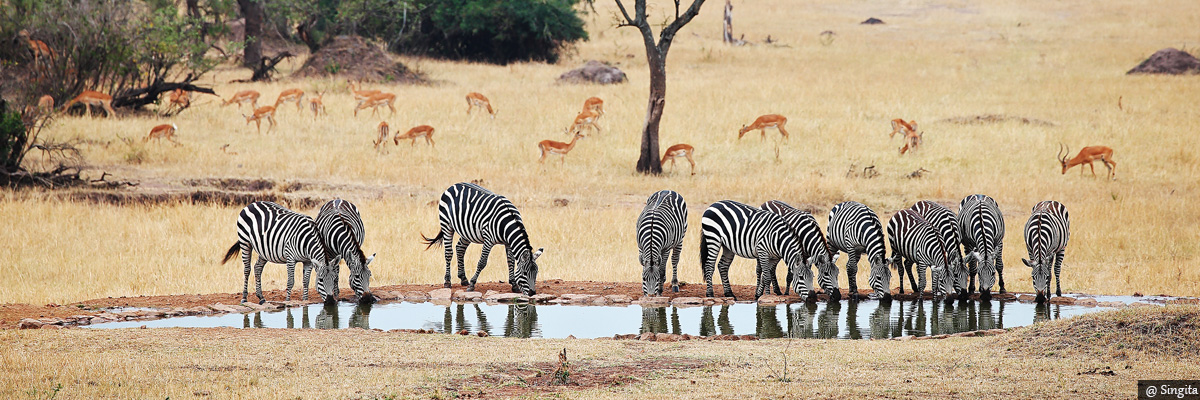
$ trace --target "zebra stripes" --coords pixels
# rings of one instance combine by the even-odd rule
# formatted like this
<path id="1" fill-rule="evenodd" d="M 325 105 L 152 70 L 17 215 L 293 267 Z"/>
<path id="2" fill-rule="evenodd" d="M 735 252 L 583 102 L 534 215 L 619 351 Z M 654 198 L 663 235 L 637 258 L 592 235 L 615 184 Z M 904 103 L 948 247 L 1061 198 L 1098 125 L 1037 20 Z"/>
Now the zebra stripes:
<path id="1" fill-rule="evenodd" d="M 700 255 L 702 270 L 707 285 L 706 296 L 713 297 L 712 279 L 714 264 L 720 263 L 716 266 L 720 273 L 724 288 L 724 297 L 734 297 L 728 277 L 729 266 L 735 256 L 757 259 L 756 275 L 758 276 L 755 297 L 762 297 L 768 286 L 778 282 L 774 279 L 776 267 L 781 259 L 788 265 L 790 274 L 798 275 L 794 289 L 802 298 L 808 295 L 815 299 L 815 293 L 810 293 L 812 271 L 804 265 L 799 243 L 783 219 L 776 214 L 733 201 L 725 200 L 711 204 L 702 215 L 702 234 L 700 246 Z"/>
<path id="2" fill-rule="evenodd" d="M 353 204 L 345 200 L 335 199 L 322 206 L 315 220 L 321 238 L 326 248 L 330 249 L 333 254 L 326 266 L 331 272 L 318 274 L 318 280 L 325 276 L 332 277 L 333 296 L 326 298 L 327 302 L 335 299 L 339 293 L 338 285 L 339 261 L 345 259 L 350 272 L 349 284 L 361 301 L 370 302 L 374 299 L 369 290 L 369 283 L 372 274 L 368 267 L 375 256 L 366 257 L 361 247 L 365 232 L 359 212 Z"/>
<path id="3" fill-rule="evenodd" d="M 288 275 L 287 298 L 289 302 L 294 282 L 295 263 L 299 262 L 303 264 L 303 299 L 307 301 L 309 283 L 312 269 L 315 266 L 319 274 L 327 273 L 326 262 L 331 255 L 320 239 L 316 225 L 312 218 L 292 211 L 278 204 L 271 202 L 255 202 L 245 207 L 239 214 L 237 222 L 238 240 L 227 252 L 222 260 L 222 264 L 226 263 L 241 251 L 245 277 L 242 302 L 247 301 L 249 276 L 251 272 L 251 251 L 258 251 L 259 257 L 254 265 L 256 284 L 256 291 L 260 305 L 266 301 L 262 293 L 261 280 L 262 270 L 267 262 L 286 264 Z M 317 280 L 317 291 L 323 299 L 329 299 L 330 293 L 327 287 L 329 282 L 337 282 L 328 276 L 319 276 Z"/>
<path id="4" fill-rule="evenodd" d="M 1056 296 L 1061 296 L 1061 282 L 1060 277 L 1061 267 L 1069 237 L 1069 215 L 1064 205 L 1056 201 L 1043 201 L 1035 205 L 1029 219 L 1024 228 L 1024 234 L 1026 245 L 1029 255 L 1029 259 L 1022 259 L 1023 263 L 1031 268 L 1031 275 L 1038 303 L 1044 302 L 1049 295 L 1050 268 L 1053 267 L 1054 279 L 1056 286 Z"/>
<path id="5" fill-rule="evenodd" d="M 970 282 L 967 288 L 967 294 L 974 292 L 976 276 L 979 280 L 980 299 L 985 301 L 991 298 L 990 290 L 999 276 L 999 293 L 1006 293 L 1003 275 L 1003 239 L 1005 232 L 1004 220 L 996 201 L 987 195 L 976 194 L 965 197 L 960 203 L 958 218 L 958 229 L 966 257 Z"/>
<path id="6" fill-rule="evenodd" d="M 946 278 L 950 284 L 946 288 L 947 295 L 951 289 L 958 294 L 961 300 L 966 300 L 968 295 L 966 291 L 968 276 L 968 271 L 963 261 L 960 245 L 959 232 L 956 215 L 950 209 L 935 202 L 924 200 L 916 203 L 910 208 L 932 225 L 939 233 L 949 258 Z"/>
<path id="7" fill-rule="evenodd" d="M 924 290 L 926 282 L 926 269 L 932 269 L 932 279 L 931 290 L 936 298 L 947 293 L 949 284 L 947 276 L 950 257 L 940 232 L 917 212 L 911 209 L 903 209 L 893 215 L 887 226 L 887 233 L 892 252 L 891 264 L 898 272 L 900 280 L 900 293 L 903 293 L 904 275 L 907 271 L 914 294 L 920 295 Z M 913 281 L 912 267 L 915 261 L 917 265 L 920 283 Z"/>
<path id="8" fill-rule="evenodd" d="M 762 209 L 774 213 L 782 217 L 800 243 L 801 251 L 805 261 L 805 268 L 816 266 L 818 271 L 817 284 L 830 296 L 830 300 L 835 301 L 840 300 L 840 290 L 838 286 L 838 270 L 835 263 L 838 254 L 829 244 L 812 214 L 795 208 L 779 200 L 770 200 L 759 207 Z M 792 286 L 793 274 L 788 274 L 784 294 Z"/>
<path id="9" fill-rule="evenodd" d="M 857 299 L 857 264 L 860 256 L 865 253 L 872 268 L 869 283 L 874 292 L 869 297 L 873 299 L 881 298 L 890 301 L 890 272 L 887 268 L 886 255 L 882 225 L 874 212 L 863 204 L 851 201 L 847 201 L 834 206 L 829 215 L 828 234 L 829 242 L 834 249 L 848 254 L 846 269 L 848 278 L 851 299 Z"/>
<path id="10" fill-rule="evenodd" d="M 677 273 L 682 244 L 687 228 L 687 206 L 682 196 L 672 190 L 662 190 L 651 195 L 637 221 L 637 239 L 640 255 L 639 259 L 643 268 L 643 294 L 649 296 L 658 296 L 662 294 L 665 277 L 665 269 L 668 256 L 672 254 L 672 292 L 679 292 Z"/>
<path id="11" fill-rule="evenodd" d="M 509 282 L 512 286 L 512 291 L 532 296 L 536 294 L 535 287 L 538 267 L 535 261 L 542 253 L 543 249 L 533 251 L 520 213 L 508 199 L 473 183 L 458 183 L 451 186 L 441 195 L 438 208 L 440 231 L 434 238 L 424 238 L 427 249 L 439 241 L 443 243 L 446 262 L 445 287 L 451 287 L 450 265 L 456 251 L 458 258 L 458 275 L 463 285 L 474 291 L 477 280 L 486 263 L 492 247 L 498 245 L 505 245 L 509 270 Z M 467 247 L 473 243 L 483 244 L 480 262 L 473 277 L 468 281 L 465 273 L 464 258 Z M 458 245 L 452 249 L 453 237 L 456 232 L 460 237 Z"/>

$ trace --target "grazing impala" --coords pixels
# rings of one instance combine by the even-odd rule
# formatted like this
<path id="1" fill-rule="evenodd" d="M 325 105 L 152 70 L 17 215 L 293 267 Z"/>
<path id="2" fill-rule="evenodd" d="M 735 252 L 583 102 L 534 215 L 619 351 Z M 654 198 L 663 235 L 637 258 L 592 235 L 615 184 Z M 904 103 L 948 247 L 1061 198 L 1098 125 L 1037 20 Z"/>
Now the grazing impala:
<path id="1" fill-rule="evenodd" d="M 177 88 L 170 93 L 169 97 L 168 110 L 177 108 L 182 110 L 190 106 L 190 91 L 187 91 L 180 88 Z"/>
<path id="2" fill-rule="evenodd" d="M 239 91 L 232 97 L 221 104 L 222 107 L 236 103 L 240 109 L 243 104 L 247 103 L 251 103 L 251 109 L 253 110 L 258 108 L 257 101 L 260 95 L 259 92 L 252 90 Z"/>
<path id="3" fill-rule="evenodd" d="M 274 117 L 276 109 L 272 106 L 264 106 L 254 110 L 253 114 L 249 116 L 243 114 L 248 124 L 253 121 L 255 122 L 259 133 L 261 133 L 261 121 L 265 118 L 269 123 L 268 133 L 273 129 L 276 124 Z"/>
<path id="4" fill-rule="evenodd" d="M 1068 160 L 1065 155 L 1069 155 L 1069 148 L 1065 148 L 1065 145 L 1060 144 L 1060 151 L 1057 157 L 1062 165 L 1062 174 L 1065 174 L 1069 168 L 1079 165 L 1086 164 L 1090 167 L 1094 177 L 1096 176 L 1094 168 L 1093 161 L 1100 160 L 1109 171 L 1109 178 L 1115 180 L 1115 173 L 1116 163 L 1112 158 L 1113 151 L 1110 147 L 1104 146 L 1091 146 L 1082 148 L 1078 154 L 1073 158 Z M 1081 176 L 1083 175 L 1082 166 L 1080 166 Z"/>
<path id="5" fill-rule="evenodd" d="M 412 128 L 402 135 L 397 135 L 392 139 L 397 146 L 400 140 L 408 139 L 412 140 L 412 146 L 415 146 L 416 139 L 423 137 L 430 146 L 434 146 L 435 144 L 432 138 L 434 131 L 434 127 L 427 125 L 420 125 Z"/>
<path id="6" fill-rule="evenodd" d="M 28 31 L 26 30 L 21 30 L 18 35 L 21 39 L 25 41 L 30 51 L 33 55 L 35 68 L 40 69 L 44 69 L 48 63 L 52 61 L 55 53 L 46 43 L 40 40 L 32 39 Z"/>
<path id="7" fill-rule="evenodd" d="M 470 114 L 471 110 L 475 108 L 485 109 L 490 114 L 492 119 L 495 119 L 496 111 L 492 107 L 489 100 L 482 94 L 476 92 L 472 92 L 466 95 L 466 99 L 468 103 L 468 114 Z"/>
<path id="8" fill-rule="evenodd" d="M 582 133 L 582 130 L 585 126 L 593 128 L 597 134 L 601 132 L 601 128 L 596 122 L 599 116 L 597 112 L 589 110 L 585 110 L 577 115 L 571 127 L 569 127 L 566 133 L 570 134 L 573 133 Z"/>
<path id="9" fill-rule="evenodd" d="M 373 141 L 374 147 L 377 149 L 379 149 L 381 145 L 385 145 L 387 137 L 389 133 L 389 126 L 385 121 L 378 124 L 378 135 L 377 139 Z"/>
<path id="10" fill-rule="evenodd" d="M 905 154 L 910 149 L 915 152 L 923 142 L 923 132 L 918 132 L 909 130 L 905 132 L 904 137 L 905 145 L 899 151 L 901 155 Z"/>
<path id="11" fill-rule="evenodd" d="M 907 122 L 902 119 L 892 119 L 891 124 L 893 131 L 889 134 L 889 138 L 893 138 L 895 134 L 901 134 L 903 138 L 910 132 L 915 132 L 919 129 L 916 121 L 907 121 Z"/>
<path id="12" fill-rule="evenodd" d="M 583 111 L 592 111 L 596 113 L 600 116 L 604 115 L 603 100 L 597 97 L 591 97 L 586 99 L 583 107 Z"/>
<path id="13" fill-rule="evenodd" d="M 669 159 L 674 169 L 676 158 L 681 157 L 686 157 L 687 161 L 691 164 L 691 174 L 695 175 L 694 169 L 695 167 L 695 163 L 692 157 L 694 150 L 693 146 L 681 143 L 668 147 L 661 161 L 661 166 L 664 168 Z"/>
<path id="14" fill-rule="evenodd" d="M 390 93 L 379 93 L 371 96 L 357 106 L 354 111 L 354 115 L 357 116 L 357 112 L 363 109 L 370 108 L 373 110 L 372 115 L 376 115 L 379 106 L 386 105 L 394 116 L 395 110 L 393 104 L 395 100 L 395 95 Z"/>
<path id="15" fill-rule="evenodd" d="M 357 103 L 356 106 L 361 104 L 372 96 L 382 93 L 378 90 L 361 90 L 361 80 L 359 83 L 358 87 L 356 88 L 353 81 L 348 79 L 347 83 L 352 94 L 354 96 Z"/>
<path id="16" fill-rule="evenodd" d="M 302 110 L 301 104 L 305 93 L 300 89 L 295 88 L 291 89 L 288 89 L 281 92 L 276 101 L 274 107 L 278 108 L 280 104 L 291 102 L 295 103 L 298 111 Z"/>
<path id="17" fill-rule="evenodd" d="M 177 146 L 181 144 L 174 139 L 177 128 L 176 124 L 164 124 L 153 127 L 147 136 L 143 140 L 143 142 L 147 142 L 153 139 L 157 142 L 162 138 L 166 138 Z"/>
<path id="18" fill-rule="evenodd" d="M 765 140 L 765 128 L 774 127 L 780 132 L 784 140 L 788 140 L 788 133 L 785 128 L 787 122 L 787 118 L 781 115 L 775 114 L 769 114 L 758 117 L 751 125 L 744 125 L 739 131 L 739 140 L 743 137 L 746 132 L 753 130 L 759 130 L 763 140 Z"/>
<path id="19" fill-rule="evenodd" d="M 555 154 L 561 156 L 562 164 L 565 164 L 565 155 L 572 150 L 578 140 L 585 137 L 581 132 L 576 132 L 571 142 L 567 143 L 549 140 L 544 140 L 538 143 L 538 147 L 541 152 L 541 156 L 538 161 L 539 163 L 543 163 L 548 154 Z"/>
<path id="20" fill-rule="evenodd" d="M 115 113 L 111 106 L 112 96 L 92 90 L 84 90 L 81 94 L 66 103 L 63 107 L 64 111 L 69 110 L 75 103 L 84 103 L 87 117 L 91 117 L 91 106 L 103 107 L 108 117 L 114 117 Z"/>
<path id="21" fill-rule="evenodd" d="M 52 96 L 48 95 L 44 95 L 39 98 L 37 105 L 37 109 L 40 113 L 44 114 L 48 114 L 53 111 L 54 107 L 54 100 Z"/>
<path id="22" fill-rule="evenodd" d="M 327 115 L 325 108 L 323 104 L 322 99 L 324 91 L 322 91 L 317 93 L 314 97 L 309 99 L 309 104 L 312 111 L 315 119 L 321 114 Z"/>

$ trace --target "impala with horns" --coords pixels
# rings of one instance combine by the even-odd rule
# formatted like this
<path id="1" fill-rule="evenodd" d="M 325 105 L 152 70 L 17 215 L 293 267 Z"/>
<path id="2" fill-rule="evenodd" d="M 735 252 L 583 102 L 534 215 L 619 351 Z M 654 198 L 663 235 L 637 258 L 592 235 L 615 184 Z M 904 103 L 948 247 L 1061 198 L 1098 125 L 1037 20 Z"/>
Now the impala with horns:
<path id="1" fill-rule="evenodd" d="M 1069 148 L 1060 143 L 1060 151 L 1057 157 L 1062 167 L 1061 174 L 1065 174 L 1069 168 L 1080 165 L 1081 177 L 1083 174 L 1082 164 L 1086 164 L 1090 167 L 1094 177 L 1096 177 L 1093 161 L 1100 160 L 1109 171 L 1109 178 L 1116 180 L 1115 173 L 1116 163 L 1112 158 L 1113 151 L 1110 147 L 1104 146 L 1091 146 L 1082 148 L 1078 154 L 1072 160 L 1065 157 L 1070 154 Z"/>
<path id="2" fill-rule="evenodd" d="M 492 119 L 494 120 L 497 110 L 492 107 L 488 98 L 481 94 L 476 92 L 471 92 L 466 95 L 466 100 L 468 103 L 468 108 L 467 113 L 469 114 L 475 108 L 479 108 L 489 113 Z"/>
<path id="3" fill-rule="evenodd" d="M 900 133 L 904 138 L 909 132 L 914 132 L 918 131 L 918 126 L 915 120 L 906 122 L 905 120 L 897 118 L 891 121 L 891 125 L 893 129 L 889 136 L 891 138 Z"/>
<path id="4" fill-rule="evenodd" d="M 239 108 L 244 104 L 249 103 L 252 110 L 258 109 L 257 101 L 260 96 L 259 92 L 252 90 L 239 91 L 229 99 L 224 101 L 221 105 L 223 107 L 232 104 L 237 104 Z"/>
<path id="5" fill-rule="evenodd" d="M 787 118 L 781 115 L 775 114 L 768 114 L 758 117 L 751 125 L 744 125 L 739 131 L 739 140 L 748 132 L 752 130 L 759 130 L 763 140 L 765 140 L 765 129 L 772 126 L 778 130 L 785 141 L 788 139 L 788 133 L 785 128 L 787 122 Z"/>
<path id="6" fill-rule="evenodd" d="M 899 149 L 899 153 L 902 155 L 911 150 L 915 152 L 923 143 L 923 131 L 919 132 L 910 130 L 905 132 L 904 137 L 904 141 L 905 145 Z"/>
<path id="7" fill-rule="evenodd" d="M 386 146 L 386 140 L 388 136 L 389 132 L 389 126 L 385 121 L 378 124 L 378 134 L 377 139 L 373 141 L 374 146 L 377 150 L 382 146 Z"/>
<path id="8" fill-rule="evenodd" d="M 314 115 L 315 120 L 319 115 L 323 114 L 328 115 L 323 104 L 322 100 L 323 94 L 326 92 L 322 91 L 317 93 L 314 97 L 309 99 L 309 104 L 312 111 Z"/>

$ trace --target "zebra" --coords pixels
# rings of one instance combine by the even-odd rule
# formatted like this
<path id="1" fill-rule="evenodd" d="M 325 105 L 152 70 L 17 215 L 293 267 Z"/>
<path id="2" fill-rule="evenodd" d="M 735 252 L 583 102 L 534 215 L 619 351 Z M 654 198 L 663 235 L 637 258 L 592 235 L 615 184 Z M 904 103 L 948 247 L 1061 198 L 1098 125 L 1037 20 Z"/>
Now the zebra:
<path id="1" fill-rule="evenodd" d="M 756 271 L 758 277 L 755 298 L 761 297 L 774 280 L 776 266 L 781 259 L 787 264 L 789 273 L 797 276 L 794 291 L 804 299 L 807 294 L 810 299 L 816 299 L 815 292 L 810 292 L 812 273 L 811 269 L 805 268 L 799 243 L 783 219 L 774 213 L 757 209 L 728 199 L 711 204 L 703 214 L 700 253 L 701 266 L 707 286 L 706 296 L 713 297 L 712 278 L 715 266 L 719 271 L 724 285 L 724 297 L 734 297 L 728 277 L 729 266 L 735 255 L 758 260 Z M 780 294 L 776 287 L 775 293 Z"/>
<path id="2" fill-rule="evenodd" d="M 967 295 L 975 291 L 975 281 L 977 276 L 979 281 L 980 299 L 986 301 L 991 299 L 991 289 L 999 276 L 999 293 L 1006 293 L 1003 275 L 1003 240 L 1005 229 L 1003 216 L 995 200 L 987 195 L 975 194 L 966 197 L 960 203 L 957 219 L 958 230 L 964 250 L 970 282 L 966 290 Z"/>
<path id="3" fill-rule="evenodd" d="M 451 186 L 441 195 L 438 208 L 440 231 L 434 238 L 422 237 L 428 249 L 440 240 L 443 244 L 446 262 L 445 287 L 451 287 L 450 265 L 456 252 L 458 257 L 458 275 L 463 286 L 467 286 L 469 291 L 474 291 L 478 277 L 486 265 L 488 257 L 493 246 L 500 244 L 505 246 L 509 271 L 509 281 L 513 292 L 531 296 L 536 294 L 535 286 L 538 269 L 536 260 L 543 252 L 543 248 L 533 251 L 520 213 L 508 199 L 473 183 L 458 183 Z M 481 258 L 474 275 L 468 282 L 464 265 L 464 256 L 468 246 L 473 243 L 483 244 Z M 456 232 L 460 237 L 458 245 L 452 248 L 453 237 Z"/>
<path id="4" fill-rule="evenodd" d="M 898 272 L 901 286 L 900 293 L 903 293 L 904 274 L 907 271 L 913 292 L 920 296 L 924 290 L 926 281 L 926 269 L 932 269 L 931 291 L 936 298 L 948 294 L 949 281 L 947 274 L 951 262 L 948 249 L 939 231 L 917 212 L 911 209 L 903 209 L 893 215 L 886 228 L 889 244 L 892 250 L 891 264 Z M 914 262 L 918 265 L 919 283 L 913 282 L 912 266 Z"/>
<path id="5" fill-rule="evenodd" d="M 362 302 L 370 302 L 374 300 L 368 286 L 372 275 L 369 266 L 376 256 L 366 257 L 361 247 L 365 233 L 363 223 L 356 207 L 350 202 L 340 199 L 335 199 L 323 205 L 315 219 L 321 239 L 327 248 L 334 254 L 325 267 L 332 270 L 327 274 L 318 274 L 319 277 L 328 275 L 332 277 L 333 296 L 326 300 L 335 299 L 339 293 L 338 285 L 339 261 L 345 258 L 347 266 L 351 273 L 349 279 L 350 286 Z"/>
<path id="6" fill-rule="evenodd" d="M 849 282 L 850 298 L 856 300 L 859 296 L 857 290 L 857 264 L 860 256 L 865 253 L 871 266 L 870 285 L 874 292 L 867 297 L 874 299 L 890 300 L 890 273 L 887 262 L 883 228 L 876 214 L 869 208 L 859 202 L 847 201 L 834 206 L 829 214 L 828 235 L 830 243 L 834 250 L 848 253 L 846 269 Z"/>
<path id="7" fill-rule="evenodd" d="M 966 291 L 968 276 L 968 271 L 964 263 L 960 245 L 959 233 L 956 215 L 948 208 L 932 201 L 923 200 L 916 203 L 910 208 L 932 225 L 940 234 L 949 257 L 948 269 L 946 277 L 951 283 L 960 300 L 967 300 L 969 295 Z"/>
<path id="8" fill-rule="evenodd" d="M 672 275 L 671 287 L 673 292 L 679 292 L 677 273 L 679 259 L 687 226 L 687 208 L 684 199 L 676 192 L 669 190 L 661 190 L 651 195 L 637 221 L 637 239 L 642 267 L 643 293 L 648 296 L 658 296 L 662 294 L 665 278 L 665 265 L 671 255 Z"/>
<path id="9" fill-rule="evenodd" d="M 1056 201 L 1043 201 L 1035 205 L 1024 229 L 1025 242 L 1029 255 L 1029 259 L 1022 259 L 1023 264 L 1031 268 L 1032 281 L 1036 294 L 1036 300 L 1039 304 L 1046 301 L 1049 293 L 1050 269 L 1053 265 L 1054 278 L 1056 286 L 1056 296 L 1061 296 L 1061 281 L 1060 277 L 1061 267 L 1069 237 L 1069 214 L 1064 205 Z"/>
<path id="10" fill-rule="evenodd" d="M 245 277 L 242 302 L 247 302 L 249 277 L 251 272 L 251 251 L 258 251 L 259 257 L 254 266 L 257 296 L 260 304 L 266 303 L 262 293 L 261 275 L 266 262 L 286 264 L 288 275 L 287 300 L 290 301 L 294 280 L 295 263 L 300 262 L 303 268 L 303 299 L 307 301 L 310 276 L 314 266 L 318 272 L 317 285 L 318 294 L 327 301 L 332 297 L 327 285 L 336 280 L 328 274 L 327 261 L 332 255 L 329 249 L 323 244 L 313 218 L 294 212 L 274 202 L 254 202 L 242 209 L 237 219 L 238 240 L 229 249 L 222 260 L 223 265 L 241 251 Z"/>
<path id="11" fill-rule="evenodd" d="M 771 200 L 761 205 L 760 208 L 774 213 L 782 217 L 800 243 L 803 256 L 805 260 L 805 266 L 816 266 L 818 271 L 817 284 L 828 294 L 831 301 L 838 301 L 840 297 L 840 290 L 838 286 L 838 270 L 835 263 L 839 255 L 829 244 L 812 214 L 795 208 L 779 200 Z M 784 294 L 792 285 L 793 274 L 788 274 Z"/>

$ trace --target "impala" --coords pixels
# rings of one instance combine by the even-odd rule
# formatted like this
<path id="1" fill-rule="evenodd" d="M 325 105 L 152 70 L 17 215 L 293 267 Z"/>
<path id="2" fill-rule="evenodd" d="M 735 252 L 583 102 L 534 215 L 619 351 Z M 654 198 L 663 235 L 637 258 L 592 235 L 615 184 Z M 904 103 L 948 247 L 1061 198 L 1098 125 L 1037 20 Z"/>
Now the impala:
<path id="1" fill-rule="evenodd" d="M 889 134 L 889 138 L 893 138 L 895 134 L 900 134 L 904 136 L 909 132 L 914 132 L 918 130 L 918 126 L 916 121 L 905 121 L 899 118 L 891 120 L 891 124 L 893 131 Z"/>
<path id="2" fill-rule="evenodd" d="M 298 111 L 302 110 L 301 104 L 305 93 L 300 89 L 294 88 L 292 89 L 288 89 L 280 93 L 274 105 L 277 109 L 281 103 L 293 102 L 295 103 Z"/>
<path id="3" fill-rule="evenodd" d="M 1094 177 L 1096 176 L 1093 161 L 1098 160 L 1102 162 L 1108 169 L 1110 178 L 1115 180 L 1115 173 L 1116 163 L 1112 158 L 1113 151 L 1110 147 L 1104 146 L 1091 146 L 1082 148 L 1078 154 L 1073 158 L 1068 160 L 1065 155 L 1069 155 L 1069 149 L 1060 143 L 1060 151 L 1057 157 L 1061 163 L 1062 169 L 1062 174 L 1065 174 L 1069 168 L 1079 165 L 1086 164 L 1090 167 Z M 1081 176 L 1083 175 L 1082 165 L 1080 168 Z"/>
<path id="4" fill-rule="evenodd" d="M 785 128 L 787 122 L 787 118 L 781 115 L 775 114 L 768 114 L 758 117 L 751 125 L 744 125 L 739 131 L 739 140 L 743 137 L 746 132 L 753 130 L 759 130 L 763 140 L 765 140 L 765 129 L 769 127 L 775 127 L 780 133 L 785 141 L 788 139 L 788 133 Z"/>
<path id="5" fill-rule="evenodd" d="M 108 117 L 114 117 L 115 113 L 111 106 L 112 96 L 92 90 L 84 90 L 81 94 L 66 103 L 63 107 L 64 111 L 69 110 L 75 103 L 84 103 L 87 117 L 91 117 L 91 107 L 94 106 L 102 107 L 105 111 Z"/>
<path id="6" fill-rule="evenodd" d="M 361 90 L 361 80 L 359 83 L 358 88 L 355 87 L 354 82 L 348 79 L 347 83 L 352 94 L 355 98 L 356 102 L 360 105 L 372 96 L 382 93 L 378 90 Z"/>
<path id="7" fill-rule="evenodd" d="M 596 113 L 601 116 L 604 115 L 603 104 L 604 104 L 603 100 L 597 97 L 591 97 L 586 99 L 582 109 L 585 111 L 592 111 Z"/>
<path id="8" fill-rule="evenodd" d="M 324 91 L 317 93 L 314 97 L 309 99 L 309 104 L 312 111 L 315 119 L 321 114 L 327 115 L 325 108 L 323 104 L 322 99 Z"/>
<path id="9" fill-rule="evenodd" d="M 466 95 L 466 99 L 468 103 L 468 114 L 470 114 L 471 110 L 475 108 L 479 108 L 485 110 L 490 114 L 492 119 L 495 119 L 496 112 L 491 105 L 489 100 L 482 94 L 476 92 L 472 92 Z"/>
<path id="10" fill-rule="evenodd" d="M 242 114 L 246 119 L 248 125 L 251 122 L 255 122 L 259 133 L 261 133 L 261 121 L 265 118 L 269 123 L 268 134 L 273 129 L 276 124 L 274 119 L 275 107 L 271 106 L 264 106 L 254 110 L 252 115 L 249 116 Z"/>
<path id="11" fill-rule="evenodd" d="M 54 100 L 52 96 L 48 95 L 44 95 L 39 98 L 37 105 L 37 109 L 40 113 L 45 114 L 49 114 L 54 108 Z"/>
<path id="12" fill-rule="evenodd" d="M 174 139 L 177 128 L 176 124 L 162 124 L 152 128 L 147 136 L 143 140 L 143 142 L 147 142 L 152 139 L 158 141 L 163 138 L 166 138 L 177 146 L 181 144 Z"/>
<path id="13" fill-rule="evenodd" d="M 584 135 L 580 132 L 576 132 L 571 142 L 566 143 L 550 140 L 544 140 L 538 143 L 538 147 L 541 152 L 541 156 L 538 162 L 542 164 L 548 154 L 555 154 L 561 156 L 562 164 L 565 164 L 565 157 L 573 148 L 579 139 L 584 138 Z"/>
<path id="14" fill-rule="evenodd" d="M 674 169 L 676 158 L 681 157 L 686 157 L 687 161 L 691 164 L 691 174 L 695 175 L 694 169 L 695 167 L 695 163 L 692 157 L 694 150 L 693 146 L 681 143 L 668 147 L 661 161 L 661 166 L 664 168 L 669 159 Z"/>
<path id="15" fill-rule="evenodd" d="M 601 129 L 595 120 L 600 116 L 597 112 L 589 110 L 584 110 L 576 116 L 573 123 L 566 133 L 582 133 L 582 129 L 586 126 L 593 128 L 597 134 L 601 132 Z"/>
<path id="16" fill-rule="evenodd" d="M 21 30 L 18 35 L 19 38 L 25 41 L 30 50 L 33 55 L 35 68 L 45 68 L 45 64 L 49 63 L 55 55 L 55 52 L 44 42 L 40 40 L 32 39 L 28 31 L 26 30 Z"/>
<path id="17" fill-rule="evenodd" d="M 190 106 L 190 91 L 187 91 L 180 88 L 177 88 L 170 93 L 169 97 L 168 110 L 178 107 L 179 111 Z"/>
<path id="18" fill-rule="evenodd" d="M 395 99 L 395 95 L 390 93 L 379 93 L 371 96 L 357 106 L 354 111 L 354 115 L 357 116 L 357 112 L 362 109 L 371 108 L 373 111 L 372 115 L 376 115 L 379 106 L 386 105 L 394 116 L 395 110 L 393 103 Z"/>
<path id="19" fill-rule="evenodd" d="M 434 142 L 432 138 L 434 131 L 434 127 L 427 125 L 420 125 L 412 128 L 402 135 L 397 135 L 392 139 L 397 146 L 400 140 L 408 139 L 412 140 L 412 146 L 415 146 L 415 140 L 423 137 L 429 145 L 434 146 Z"/>
<path id="20" fill-rule="evenodd" d="M 389 133 L 389 125 L 385 121 L 378 124 L 378 135 L 377 139 L 373 141 L 374 146 L 377 150 L 382 145 L 386 145 L 386 139 Z"/>
<path id="21" fill-rule="evenodd" d="M 221 105 L 221 107 L 236 103 L 240 109 L 242 105 L 248 102 L 251 104 L 251 109 L 254 110 L 258 108 L 257 101 L 260 95 L 259 92 L 252 90 L 247 90 L 238 92 L 228 100 L 225 100 Z"/>
<path id="22" fill-rule="evenodd" d="M 912 130 L 905 132 L 904 139 L 905 143 L 904 147 L 899 149 L 901 155 L 905 154 L 909 150 L 917 151 L 918 147 L 923 143 L 923 132 L 917 132 Z"/>

